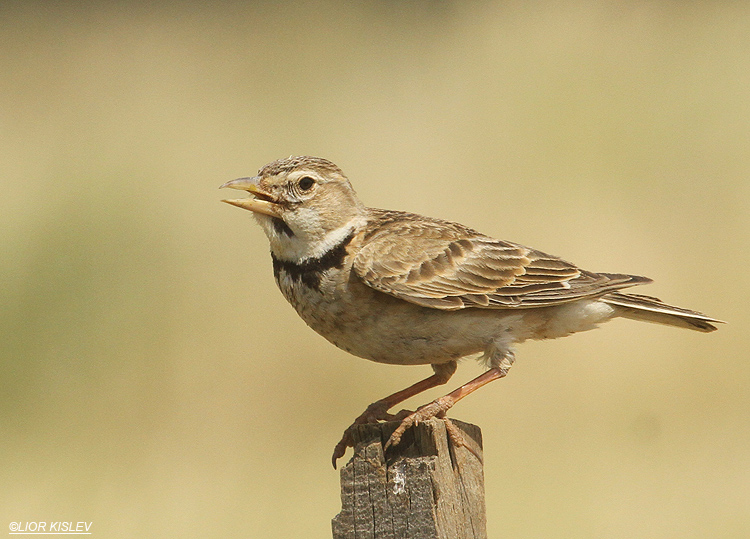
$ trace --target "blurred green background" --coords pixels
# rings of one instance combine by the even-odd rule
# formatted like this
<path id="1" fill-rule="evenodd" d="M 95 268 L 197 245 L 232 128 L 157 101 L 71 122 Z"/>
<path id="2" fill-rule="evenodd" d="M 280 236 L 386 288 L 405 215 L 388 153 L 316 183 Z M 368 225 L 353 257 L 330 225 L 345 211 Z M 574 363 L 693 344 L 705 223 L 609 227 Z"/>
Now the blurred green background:
<path id="1" fill-rule="evenodd" d="M 220 203 L 219 185 L 293 153 L 330 158 L 343 168 L 366 204 L 454 219 L 494 236 L 534 246 L 594 270 L 646 274 L 657 282 L 641 291 L 731 322 L 710 335 L 622 320 L 565 340 L 523 344 L 511 374 L 456 406 L 452 415 L 483 427 L 489 536 L 528 538 L 744 538 L 750 536 L 750 378 L 748 323 L 750 247 L 750 8 L 746 2 L 402 2 L 372 1 L 301 3 L 3 2 L 0 6 L 0 247 L 2 363 L 0 369 L 0 521 L 93 521 L 93 537 L 330 537 L 330 520 L 340 509 L 338 476 L 328 458 L 342 431 L 368 403 L 430 374 L 429 368 L 376 365 L 339 351 L 305 327 L 274 286 L 266 239 L 248 213 Z M 464 361 L 451 387 L 481 373 L 478 363 Z"/>

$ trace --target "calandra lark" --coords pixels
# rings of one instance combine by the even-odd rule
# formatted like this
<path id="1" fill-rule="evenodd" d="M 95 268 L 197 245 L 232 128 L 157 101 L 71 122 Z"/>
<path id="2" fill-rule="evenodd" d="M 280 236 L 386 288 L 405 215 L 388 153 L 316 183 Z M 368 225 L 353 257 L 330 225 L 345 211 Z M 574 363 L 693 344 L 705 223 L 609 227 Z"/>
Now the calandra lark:
<path id="1" fill-rule="evenodd" d="M 248 191 L 254 197 L 224 201 L 251 211 L 269 239 L 275 279 L 283 295 L 312 329 L 346 352 L 377 362 L 406 365 L 430 364 L 435 374 L 409 387 L 371 404 L 346 432 L 334 450 L 333 465 L 352 444 L 351 429 L 355 424 L 396 419 L 402 422 L 385 446 L 398 444 L 405 428 L 431 417 L 443 418 L 457 443 L 461 437 L 444 416 L 446 411 L 462 398 L 488 383 L 506 375 L 514 360 L 514 345 L 529 339 L 551 339 L 586 330 L 617 316 L 708 332 L 715 330 L 717 321 L 698 312 L 671 306 L 653 297 L 621 293 L 620 289 L 652 282 L 648 278 L 634 275 L 589 272 L 561 259 L 515 243 L 495 239 L 460 224 L 405 212 L 368 208 L 361 203 L 345 175 L 335 164 L 322 158 L 303 156 L 277 160 L 261 168 L 257 176 L 230 181 L 221 186 Z M 456 370 L 458 358 L 481 352 L 488 371 L 452 392 L 412 412 L 388 413 L 393 406 L 427 389 L 446 383 Z"/>

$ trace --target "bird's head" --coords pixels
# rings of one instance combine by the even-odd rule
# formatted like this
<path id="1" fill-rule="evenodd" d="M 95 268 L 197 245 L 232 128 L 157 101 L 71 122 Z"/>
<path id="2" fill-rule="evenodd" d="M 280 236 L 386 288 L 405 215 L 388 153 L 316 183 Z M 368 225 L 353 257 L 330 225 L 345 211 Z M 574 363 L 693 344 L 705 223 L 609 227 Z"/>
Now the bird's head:
<path id="1" fill-rule="evenodd" d="M 277 257 L 290 260 L 300 260 L 320 255 L 343 238 L 364 219 L 364 207 L 357 197 L 347 178 L 336 165 L 325 159 L 307 156 L 298 156 L 278 160 L 261 167 L 257 176 L 232 180 L 220 186 L 248 191 L 254 198 L 227 200 L 223 201 L 252 211 L 269 239 L 272 250 Z"/>

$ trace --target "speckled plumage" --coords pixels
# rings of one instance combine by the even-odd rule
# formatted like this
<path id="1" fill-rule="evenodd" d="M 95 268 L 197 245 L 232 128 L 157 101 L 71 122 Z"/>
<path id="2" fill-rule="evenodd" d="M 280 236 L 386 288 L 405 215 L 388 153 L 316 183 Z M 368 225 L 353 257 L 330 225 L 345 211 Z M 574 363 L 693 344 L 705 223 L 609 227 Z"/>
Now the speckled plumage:
<path id="1" fill-rule="evenodd" d="M 505 375 L 514 360 L 514 345 L 529 339 L 555 338 L 596 327 L 600 323 L 618 316 L 712 332 L 716 320 L 697 312 L 670 306 L 653 297 L 621 293 L 620 289 L 650 282 L 648 278 L 626 274 L 596 273 L 584 270 L 567 261 L 518 244 L 497 240 L 457 223 L 404 212 L 367 208 L 360 202 L 342 171 L 328 160 L 304 155 L 275 161 L 261 168 L 257 177 L 235 180 L 223 186 L 250 191 L 256 198 L 226 201 L 253 211 L 271 244 L 274 275 L 282 293 L 309 326 L 338 347 L 358 356 L 379 362 L 397 364 L 432 364 L 435 375 L 373 404 L 355 422 L 394 418 L 386 410 L 426 388 L 446 382 L 455 370 L 457 358 L 481 353 L 489 368 L 485 374 L 406 417 L 388 444 L 397 443 L 404 428 L 429 416 L 442 416 L 453 403 L 490 381 Z M 334 452 L 334 463 L 350 443 L 349 429 Z"/>

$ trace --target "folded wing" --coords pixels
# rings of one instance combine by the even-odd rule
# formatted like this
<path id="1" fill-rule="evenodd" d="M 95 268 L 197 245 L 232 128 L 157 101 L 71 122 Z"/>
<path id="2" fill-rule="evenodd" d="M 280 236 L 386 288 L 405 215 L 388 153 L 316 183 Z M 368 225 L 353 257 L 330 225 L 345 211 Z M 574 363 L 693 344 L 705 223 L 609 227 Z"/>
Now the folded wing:
<path id="1" fill-rule="evenodd" d="M 379 222 L 374 233 L 364 239 L 364 243 L 354 261 L 354 272 L 368 285 L 380 291 L 419 305 L 446 310 L 455 310 L 469 307 L 492 309 L 526 308 L 554 305 L 588 297 L 598 297 L 618 289 L 649 282 L 649 278 L 620 274 L 604 274 L 587 272 L 564 260 L 514 243 L 494 239 L 458 224 L 400 212 L 372 210 Z"/>

